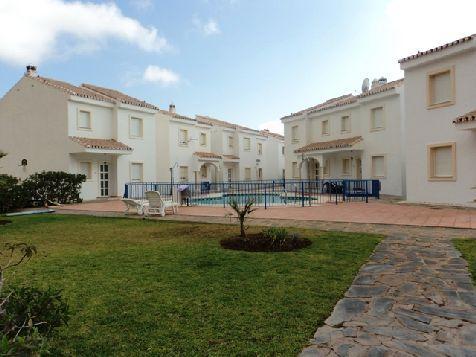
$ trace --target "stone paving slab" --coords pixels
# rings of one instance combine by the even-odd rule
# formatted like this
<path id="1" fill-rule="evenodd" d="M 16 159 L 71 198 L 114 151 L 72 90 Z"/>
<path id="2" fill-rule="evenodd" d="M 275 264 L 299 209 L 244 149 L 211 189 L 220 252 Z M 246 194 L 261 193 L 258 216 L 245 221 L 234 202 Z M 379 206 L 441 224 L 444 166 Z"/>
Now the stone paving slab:
<path id="1" fill-rule="evenodd" d="M 318 328 L 309 346 L 302 351 L 301 356 L 476 356 L 476 290 L 472 284 L 467 265 L 447 237 L 436 238 L 422 235 L 394 234 L 389 236 L 377 246 L 368 263 L 361 268 L 352 285 L 341 300 L 336 305 L 332 313 L 322 327 Z"/>

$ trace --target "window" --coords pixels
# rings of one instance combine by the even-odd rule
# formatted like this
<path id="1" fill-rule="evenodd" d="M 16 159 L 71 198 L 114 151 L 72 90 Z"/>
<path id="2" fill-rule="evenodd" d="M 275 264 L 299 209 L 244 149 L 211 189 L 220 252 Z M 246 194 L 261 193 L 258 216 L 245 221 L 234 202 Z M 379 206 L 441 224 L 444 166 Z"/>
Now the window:
<path id="1" fill-rule="evenodd" d="M 179 178 L 181 182 L 188 182 L 188 167 L 186 166 L 180 166 L 179 169 L 179 173 L 180 177 Z"/>
<path id="2" fill-rule="evenodd" d="M 331 160 L 327 159 L 324 161 L 323 174 L 325 176 L 329 176 L 330 174 L 330 161 Z"/>
<path id="3" fill-rule="evenodd" d="M 452 69 L 447 69 L 445 70 L 436 72 L 428 74 L 428 107 L 438 107 L 450 105 L 454 103 L 454 75 Z"/>
<path id="4" fill-rule="evenodd" d="M 371 160 L 372 168 L 372 177 L 379 178 L 384 178 L 386 175 L 386 171 L 385 156 L 383 155 L 378 155 L 376 156 L 372 156 Z"/>
<path id="5" fill-rule="evenodd" d="M 322 135 L 329 135 L 329 120 L 323 120 L 321 126 L 322 124 Z"/>
<path id="6" fill-rule="evenodd" d="M 227 170 L 228 180 L 230 183 L 233 179 L 233 170 L 232 168 L 228 168 Z"/>
<path id="7" fill-rule="evenodd" d="M 244 138 L 244 150 L 246 151 L 250 151 L 251 149 L 251 139 L 249 138 Z"/>
<path id="8" fill-rule="evenodd" d="M 92 163 L 90 162 L 80 162 L 79 165 L 79 173 L 85 175 L 88 180 L 92 178 Z"/>
<path id="9" fill-rule="evenodd" d="M 371 111 L 371 131 L 376 131 L 384 129 L 384 114 L 383 107 L 376 107 L 378 108 L 373 108 Z"/>
<path id="10" fill-rule="evenodd" d="M 341 117 L 341 132 L 343 133 L 347 133 L 351 132 L 350 117 L 348 116 L 345 116 Z"/>
<path id="11" fill-rule="evenodd" d="M 206 133 L 200 133 L 200 140 L 199 142 L 201 146 L 206 146 L 207 144 L 207 137 Z"/>
<path id="12" fill-rule="evenodd" d="M 142 138 L 143 136 L 143 120 L 139 118 L 131 117 L 130 120 L 130 137 L 135 138 Z"/>
<path id="13" fill-rule="evenodd" d="M 293 178 L 299 178 L 299 175 L 297 162 L 292 162 L 292 174 Z"/>
<path id="14" fill-rule="evenodd" d="M 351 173 L 351 162 L 350 158 L 346 158 L 342 159 L 342 174 L 345 175 L 350 175 Z"/>
<path id="15" fill-rule="evenodd" d="M 299 134 L 298 129 L 300 128 L 296 125 L 291 128 L 291 130 L 292 142 L 295 143 L 299 142 Z"/>
<path id="16" fill-rule="evenodd" d="M 141 163 L 131 163 L 131 181 L 134 182 L 142 182 L 143 180 L 143 164 Z"/>
<path id="17" fill-rule="evenodd" d="M 282 145 L 281 150 L 282 155 L 285 155 L 285 147 L 283 146 Z"/>
<path id="18" fill-rule="evenodd" d="M 428 147 L 429 177 L 430 180 L 439 180 L 441 181 L 450 180 L 454 181 L 456 178 L 456 143 L 448 143 L 446 144 L 441 144 L 431 145 Z"/>
<path id="19" fill-rule="evenodd" d="M 188 146 L 188 130 L 184 129 L 180 129 L 179 132 L 179 145 L 184 146 Z"/>
<path id="20" fill-rule="evenodd" d="M 262 180 L 263 176 L 263 170 L 262 168 L 258 168 L 258 179 L 261 180 Z"/>
<path id="21" fill-rule="evenodd" d="M 234 140 L 233 136 L 228 136 L 228 146 L 229 148 L 233 148 L 234 146 Z"/>
<path id="22" fill-rule="evenodd" d="M 207 178 L 207 167 L 204 165 L 202 165 L 200 169 L 201 177 L 203 178 Z"/>
<path id="23" fill-rule="evenodd" d="M 78 113 L 77 125 L 78 129 L 88 130 L 91 129 L 91 113 L 87 111 L 81 110 Z"/>
<path id="24" fill-rule="evenodd" d="M 244 170 L 245 176 L 245 180 L 251 180 L 251 168 L 245 168 Z"/>
<path id="25" fill-rule="evenodd" d="M 285 169 L 283 169 L 282 172 L 282 177 L 284 180 L 286 176 L 285 175 Z"/>
<path id="26" fill-rule="evenodd" d="M 258 155 L 262 155 L 263 151 L 263 147 L 262 143 L 258 143 L 257 146 Z"/>

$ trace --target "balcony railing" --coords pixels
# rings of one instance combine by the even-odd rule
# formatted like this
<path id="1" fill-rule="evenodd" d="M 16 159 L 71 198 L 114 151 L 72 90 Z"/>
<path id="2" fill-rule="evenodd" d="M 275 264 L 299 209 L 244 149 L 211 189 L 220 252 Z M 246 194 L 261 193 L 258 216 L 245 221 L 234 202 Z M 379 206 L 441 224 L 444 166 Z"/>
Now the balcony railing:
<path id="1" fill-rule="evenodd" d="M 220 182 L 183 183 L 157 182 L 134 182 L 125 184 L 124 197 L 138 200 L 145 199 L 145 191 L 159 191 L 164 200 L 172 200 L 186 206 L 219 206 L 226 207 L 233 199 L 242 205 L 250 200 L 257 206 L 266 208 L 274 206 L 313 206 L 328 203 L 337 204 L 341 202 L 361 200 L 367 202 L 371 198 L 380 199 L 380 180 L 350 180 L 334 179 L 312 180 L 287 180 L 279 179 L 276 180 L 242 181 Z"/>

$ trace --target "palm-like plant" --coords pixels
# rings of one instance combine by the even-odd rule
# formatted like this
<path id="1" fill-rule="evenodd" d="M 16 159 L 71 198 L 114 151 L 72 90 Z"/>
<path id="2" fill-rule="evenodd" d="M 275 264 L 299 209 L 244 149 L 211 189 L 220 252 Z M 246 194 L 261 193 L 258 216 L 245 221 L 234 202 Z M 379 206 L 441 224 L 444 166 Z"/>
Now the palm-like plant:
<path id="1" fill-rule="evenodd" d="M 254 203 L 254 201 L 253 200 L 249 200 L 242 206 L 235 200 L 231 200 L 229 203 L 230 207 L 235 211 L 238 217 L 238 219 L 240 223 L 240 237 L 245 238 L 246 238 L 246 236 L 245 221 L 248 215 L 249 215 L 257 209 L 252 207 Z"/>

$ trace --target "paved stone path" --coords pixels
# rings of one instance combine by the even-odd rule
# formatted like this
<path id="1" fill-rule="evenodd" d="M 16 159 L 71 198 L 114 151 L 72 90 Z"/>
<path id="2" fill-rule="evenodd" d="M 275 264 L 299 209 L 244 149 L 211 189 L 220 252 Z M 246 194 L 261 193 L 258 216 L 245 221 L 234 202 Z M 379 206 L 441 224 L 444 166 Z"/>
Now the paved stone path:
<path id="1" fill-rule="evenodd" d="M 472 284 L 465 261 L 451 243 L 450 239 L 400 234 L 394 234 L 386 238 L 377 248 L 371 257 L 369 263 L 363 266 L 343 299 L 338 302 L 332 314 L 316 332 L 310 346 L 303 350 L 302 356 L 476 356 L 476 291 Z"/>

